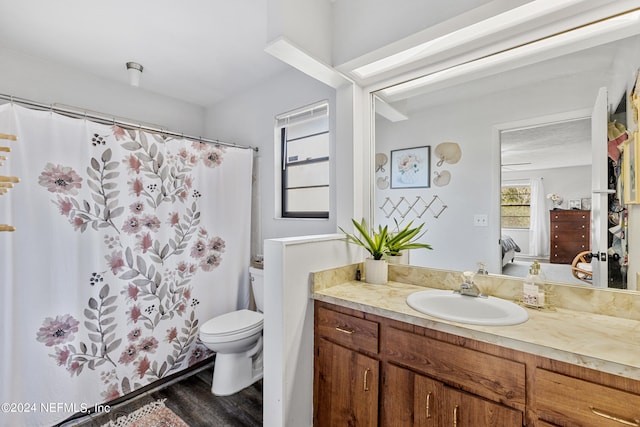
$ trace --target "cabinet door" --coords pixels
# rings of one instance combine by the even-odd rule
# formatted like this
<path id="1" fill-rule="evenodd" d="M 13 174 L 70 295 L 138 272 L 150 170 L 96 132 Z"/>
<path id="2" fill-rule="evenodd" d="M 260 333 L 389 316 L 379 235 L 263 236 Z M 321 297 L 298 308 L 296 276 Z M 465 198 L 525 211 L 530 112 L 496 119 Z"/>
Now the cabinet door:
<path id="1" fill-rule="evenodd" d="M 444 387 L 442 383 L 427 377 L 416 374 L 414 380 L 414 414 L 415 426 L 420 427 L 435 427 L 443 425 L 441 418 L 442 410 L 442 404 L 444 401 Z"/>
<path id="2" fill-rule="evenodd" d="M 378 410 L 379 361 L 319 338 L 317 342 L 315 360 L 316 364 L 314 386 L 314 426 L 357 426 L 370 427 L 377 426 Z"/>
<path id="3" fill-rule="evenodd" d="M 442 413 L 443 419 L 442 426 L 468 427 L 486 426 L 515 427 L 523 427 L 523 414 L 519 411 L 486 400 L 445 386 L 444 389 L 444 405 Z"/>
<path id="4" fill-rule="evenodd" d="M 384 387 L 382 395 L 382 403 L 383 407 L 381 425 L 385 427 L 410 427 L 414 426 L 427 427 L 436 427 L 441 425 L 439 421 L 439 405 L 442 400 L 442 383 L 391 364 L 384 364 Z"/>
<path id="5" fill-rule="evenodd" d="M 409 427 L 413 426 L 414 410 L 414 378 L 416 374 L 408 370 L 389 364 L 383 364 L 384 374 L 382 395 L 381 426 L 386 427 Z"/>

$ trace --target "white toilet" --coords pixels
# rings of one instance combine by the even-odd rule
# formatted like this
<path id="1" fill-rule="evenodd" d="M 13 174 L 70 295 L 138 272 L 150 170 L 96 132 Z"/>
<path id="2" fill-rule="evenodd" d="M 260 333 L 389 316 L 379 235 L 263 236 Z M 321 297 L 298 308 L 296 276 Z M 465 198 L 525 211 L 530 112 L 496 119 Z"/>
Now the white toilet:
<path id="1" fill-rule="evenodd" d="M 249 269 L 252 288 L 256 305 L 257 311 L 243 309 L 221 315 L 207 321 L 200 327 L 199 336 L 203 344 L 216 353 L 211 392 L 216 395 L 224 396 L 233 394 L 249 386 L 263 377 L 263 340 L 262 336 L 263 324 L 263 270 L 251 267 Z"/>

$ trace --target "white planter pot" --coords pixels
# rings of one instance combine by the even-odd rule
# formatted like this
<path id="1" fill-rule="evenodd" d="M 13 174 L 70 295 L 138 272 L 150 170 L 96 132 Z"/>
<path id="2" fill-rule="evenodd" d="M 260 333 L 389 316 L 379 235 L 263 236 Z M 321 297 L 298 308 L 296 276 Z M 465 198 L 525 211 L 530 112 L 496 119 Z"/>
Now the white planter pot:
<path id="1" fill-rule="evenodd" d="M 386 284 L 388 280 L 388 264 L 386 260 L 375 260 L 372 258 L 366 258 L 365 261 L 365 282 L 372 284 Z"/>
<path id="2" fill-rule="evenodd" d="M 400 255 L 391 256 L 387 256 L 387 260 L 389 264 L 402 264 L 404 265 L 408 264 L 408 253 L 403 251 L 398 254 Z"/>

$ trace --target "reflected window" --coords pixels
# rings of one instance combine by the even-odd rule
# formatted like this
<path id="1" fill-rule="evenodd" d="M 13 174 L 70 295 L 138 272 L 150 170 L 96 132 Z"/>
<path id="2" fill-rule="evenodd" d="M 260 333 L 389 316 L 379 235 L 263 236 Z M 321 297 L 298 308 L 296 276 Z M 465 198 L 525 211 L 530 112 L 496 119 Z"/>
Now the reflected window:
<path id="1" fill-rule="evenodd" d="M 501 190 L 501 228 L 524 229 L 530 229 L 530 213 L 531 189 L 529 185 L 519 185 L 517 186 L 504 186 Z"/>
<path id="2" fill-rule="evenodd" d="M 277 117 L 277 127 L 279 131 L 281 156 L 281 216 L 285 218 L 329 218 L 330 182 L 330 149 L 328 104 L 324 102 Z"/>

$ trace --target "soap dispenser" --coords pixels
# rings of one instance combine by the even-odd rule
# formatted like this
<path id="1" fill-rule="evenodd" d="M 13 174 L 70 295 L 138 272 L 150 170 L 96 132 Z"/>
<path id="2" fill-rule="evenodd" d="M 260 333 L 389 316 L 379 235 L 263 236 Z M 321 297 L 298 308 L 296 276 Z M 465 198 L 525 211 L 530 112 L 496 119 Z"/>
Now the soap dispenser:
<path id="1" fill-rule="evenodd" d="M 533 307 L 540 308 L 547 306 L 548 302 L 548 294 L 545 283 L 545 278 L 541 270 L 540 263 L 536 259 L 530 267 L 529 272 L 523 286 L 523 304 Z"/>
<path id="2" fill-rule="evenodd" d="M 549 297 L 546 285 L 546 282 L 544 274 L 541 270 L 541 266 L 537 259 L 532 265 L 534 273 L 533 278 L 534 283 L 538 288 L 538 307 L 545 307 L 548 303 L 548 297 Z"/>
<path id="3" fill-rule="evenodd" d="M 523 286 L 523 293 L 522 302 L 526 305 L 532 307 L 538 307 L 539 288 L 536 282 L 537 280 L 534 267 L 533 265 L 529 268 L 529 273 L 525 279 Z"/>

